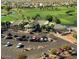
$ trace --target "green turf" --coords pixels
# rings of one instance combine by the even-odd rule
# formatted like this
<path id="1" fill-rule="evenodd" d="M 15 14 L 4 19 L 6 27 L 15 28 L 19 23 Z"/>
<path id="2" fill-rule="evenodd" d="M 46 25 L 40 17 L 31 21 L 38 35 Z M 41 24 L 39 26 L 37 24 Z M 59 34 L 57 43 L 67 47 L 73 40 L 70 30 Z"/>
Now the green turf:
<path id="1" fill-rule="evenodd" d="M 12 9 L 16 11 L 14 14 L 10 14 L 6 16 L 2 17 L 0 18 L 2 18 L 1 21 L 15 21 L 17 19 L 22 20 L 21 14 L 23 14 L 26 18 L 28 16 L 32 17 L 36 15 L 36 14 L 40 14 L 41 18 L 44 19 L 45 19 L 47 15 L 50 15 L 59 17 L 60 21 L 61 19 L 62 24 L 74 24 L 74 21 L 77 20 L 76 13 L 76 8 L 72 7 L 68 8 L 64 7 L 58 7 L 58 10 L 51 10 L 53 9 L 47 10 L 48 9 L 41 10 L 38 8 L 28 9 L 30 8 L 23 9 L 19 9 L 21 10 L 20 14 L 17 9 Z M 73 10 L 74 12 L 71 13 L 74 15 L 70 16 L 65 13 L 65 12 L 69 10 Z"/>

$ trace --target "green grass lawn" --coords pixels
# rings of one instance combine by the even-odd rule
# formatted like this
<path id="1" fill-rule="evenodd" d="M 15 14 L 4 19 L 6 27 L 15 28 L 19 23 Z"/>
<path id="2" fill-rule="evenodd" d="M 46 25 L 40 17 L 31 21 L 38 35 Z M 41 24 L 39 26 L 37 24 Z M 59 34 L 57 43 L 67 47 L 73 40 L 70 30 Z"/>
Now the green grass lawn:
<path id="1" fill-rule="evenodd" d="M 15 21 L 17 19 L 22 20 L 21 14 L 22 14 L 26 17 L 28 16 L 32 17 L 36 15 L 36 14 L 40 14 L 41 18 L 44 19 L 45 19 L 47 15 L 57 16 L 60 20 L 62 24 L 74 24 L 77 19 L 76 12 L 76 8 L 72 7 L 68 8 L 64 7 L 58 7 L 58 10 L 54 10 L 50 9 L 52 10 L 46 10 L 48 9 L 41 10 L 38 8 L 34 8 L 32 9 L 28 8 L 24 9 L 20 9 L 21 11 L 19 14 L 17 9 L 11 9 L 13 10 L 17 11 L 16 12 L 12 14 L 10 14 L 6 16 L 1 17 L 2 19 L 1 20 L 2 22 L 7 21 Z M 71 16 L 67 15 L 66 12 L 67 11 L 69 10 L 73 10 L 75 12 L 71 13 L 74 15 Z M 27 20 L 28 19 L 26 19 L 26 20 Z"/>

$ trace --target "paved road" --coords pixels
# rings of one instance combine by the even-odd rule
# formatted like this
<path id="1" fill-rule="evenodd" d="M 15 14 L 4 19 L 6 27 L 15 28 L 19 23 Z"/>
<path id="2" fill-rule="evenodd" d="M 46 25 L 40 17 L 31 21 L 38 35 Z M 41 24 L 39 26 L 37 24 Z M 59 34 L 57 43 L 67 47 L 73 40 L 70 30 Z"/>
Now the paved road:
<path id="1" fill-rule="evenodd" d="M 70 43 L 59 38 L 57 38 L 55 39 L 57 39 L 56 42 L 31 42 L 29 43 L 25 41 L 17 41 L 13 39 L 11 40 L 6 40 L 2 38 L 1 40 L 2 40 L 1 44 L 2 42 L 1 49 L 2 53 L 1 51 L 2 55 L 2 57 L 5 57 L 5 59 L 16 59 L 16 55 L 22 51 L 22 49 L 20 49 L 16 48 L 17 43 L 21 42 L 22 43 L 25 45 L 24 48 L 27 47 L 34 47 L 37 49 L 33 50 L 32 50 L 28 52 L 24 52 L 28 57 L 28 59 L 35 59 L 39 56 L 44 52 L 47 52 L 48 49 L 53 48 L 59 47 L 65 44 L 67 44 L 71 46 L 75 47 L 75 50 L 77 48 L 76 45 L 74 45 Z M 12 45 L 14 46 L 9 47 L 5 47 L 4 45 L 7 41 L 8 43 L 8 41 L 14 44 Z M 44 45 L 48 46 L 46 48 L 38 49 L 37 48 L 39 46 L 46 46 Z M 53 35 L 49 35 L 53 38 L 54 37 L 55 38 L 54 36 Z M 14 31 L 13 34 L 15 34 Z M 20 32 L 19 35 L 21 35 Z M 76 57 L 73 58 L 76 59 Z M 43 35 L 42 33 L 41 35 Z M 10 32 L 11 32 L 11 31 L 10 30 Z M 5 32 L 5 34 L 6 34 L 6 33 Z"/>

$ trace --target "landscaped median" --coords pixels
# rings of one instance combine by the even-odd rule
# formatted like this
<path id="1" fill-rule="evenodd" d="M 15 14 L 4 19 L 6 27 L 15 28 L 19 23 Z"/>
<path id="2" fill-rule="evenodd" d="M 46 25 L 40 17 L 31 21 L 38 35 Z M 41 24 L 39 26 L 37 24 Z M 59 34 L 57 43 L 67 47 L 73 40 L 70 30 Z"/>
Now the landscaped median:
<path id="1" fill-rule="evenodd" d="M 47 51 L 50 53 L 43 53 L 41 57 L 37 59 L 75 59 L 72 57 L 77 55 L 77 51 L 74 49 L 75 48 L 68 45 L 63 45 L 61 46 L 56 48 L 52 48 Z"/>

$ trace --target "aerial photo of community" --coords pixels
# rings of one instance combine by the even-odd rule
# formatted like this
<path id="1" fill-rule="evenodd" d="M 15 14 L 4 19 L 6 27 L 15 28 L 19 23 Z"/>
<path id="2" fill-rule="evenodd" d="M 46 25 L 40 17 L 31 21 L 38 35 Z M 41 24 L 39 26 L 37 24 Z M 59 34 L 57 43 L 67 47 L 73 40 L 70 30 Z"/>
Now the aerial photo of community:
<path id="1" fill-rule="evenodd" d="M 1 3 L 1 59 L 77 59 L 77 1 L 75 0 L 2 0 Z"/>

